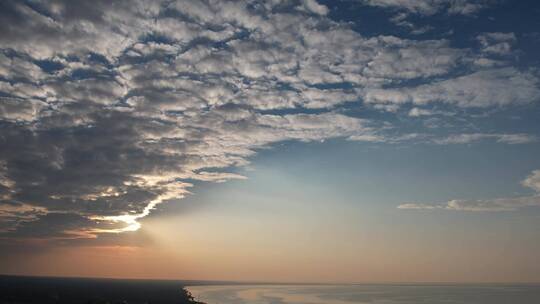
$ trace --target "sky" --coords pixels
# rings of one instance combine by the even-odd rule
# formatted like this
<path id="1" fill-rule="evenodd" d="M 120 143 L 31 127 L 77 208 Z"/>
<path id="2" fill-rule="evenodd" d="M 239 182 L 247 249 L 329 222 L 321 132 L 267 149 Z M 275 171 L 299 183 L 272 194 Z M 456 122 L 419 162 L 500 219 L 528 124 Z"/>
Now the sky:
<path id="1" fill-rule="evenodd" d="M 137 1 L 7 1 L 0 2 L 0 251 L 0 274 L 298 282 L 540 282 L 540 114 L 540 4 L 536 1 L 482 0 L 409 0 Z"/>

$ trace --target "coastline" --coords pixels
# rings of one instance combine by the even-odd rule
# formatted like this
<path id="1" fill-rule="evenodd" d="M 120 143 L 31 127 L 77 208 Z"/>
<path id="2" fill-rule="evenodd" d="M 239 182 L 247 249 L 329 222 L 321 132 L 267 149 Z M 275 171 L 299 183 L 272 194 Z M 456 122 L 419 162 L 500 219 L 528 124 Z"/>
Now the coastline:
<path id="1" fill-rule="evenodd" d="M 183 286 L 182 288 L 185 293 L 188 300 L 188 303 L 193 304 L 207 304 L 207 303 L 196 300 L 194 296 L 192 294 L 187 288 L 187 286 Z"/>
<path id="2" fill-rule="evenodd" d="M 206 304 L 196 300 L 186 288 L 186 282 L 174 280 L 145 280 L 123 279 L 86 278 L 35 277 L 0 275 L 0 303 L 21 304 L 123 304 L 143 304 L 147 303 L 160 304 Z"/>

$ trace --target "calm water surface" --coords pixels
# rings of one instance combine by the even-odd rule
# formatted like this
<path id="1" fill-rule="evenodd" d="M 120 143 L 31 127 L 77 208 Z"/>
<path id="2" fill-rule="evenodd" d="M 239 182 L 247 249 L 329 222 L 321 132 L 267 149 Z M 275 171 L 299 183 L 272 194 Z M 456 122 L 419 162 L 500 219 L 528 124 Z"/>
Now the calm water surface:
<path id="1" fill-rule="evenodd" d="M 501 304 L 540 304 L 540 285 L 330 285 L 221 285 L 219 286 L 193 286 L 187 288 L 197 300 L 212 304 L 346 304 L 357 303 L 380 304 Z"/>

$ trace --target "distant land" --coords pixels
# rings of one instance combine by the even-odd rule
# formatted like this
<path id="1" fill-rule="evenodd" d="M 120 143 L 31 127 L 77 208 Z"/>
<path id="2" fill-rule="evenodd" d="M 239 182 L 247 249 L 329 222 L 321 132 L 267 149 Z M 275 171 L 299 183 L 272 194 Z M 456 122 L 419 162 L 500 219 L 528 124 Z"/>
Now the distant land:
<path id="1" fill-rule="evenodd" d="M 37 277 L 15 276 L 0 275 L 0 304 L 47 304 L 51 303 L 58 304 L 196 304 L 201 302 L 195 301 L 183 287 L 188 284 L 195 285 L 209 284 L 212 282 L 164 280 L 113 279 L 79 278 Z"/>

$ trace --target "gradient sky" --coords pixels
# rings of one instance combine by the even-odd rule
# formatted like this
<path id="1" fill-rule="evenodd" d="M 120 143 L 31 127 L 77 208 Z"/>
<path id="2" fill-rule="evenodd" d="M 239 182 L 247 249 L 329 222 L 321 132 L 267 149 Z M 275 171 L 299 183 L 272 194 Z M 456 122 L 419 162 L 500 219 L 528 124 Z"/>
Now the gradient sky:
<path id="1" fill-rule="evenodd" d="M 2 1 L 0 2 L 0 263 L 0 274 L 316 282 L 540 282 L 540 64 L 540 4 L 536 1 L 473 0 L 239 1 Z"/>

